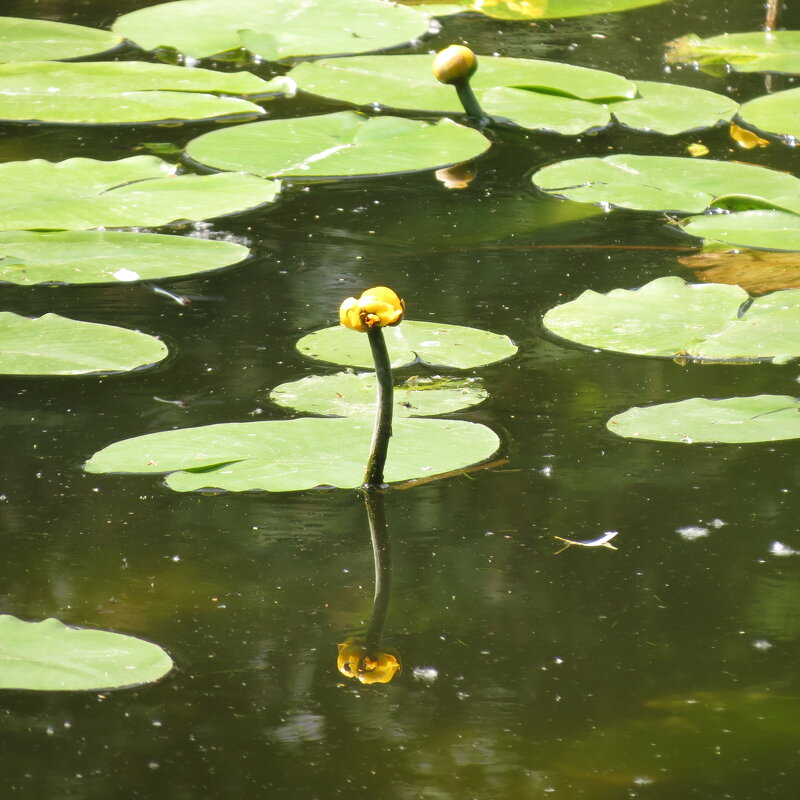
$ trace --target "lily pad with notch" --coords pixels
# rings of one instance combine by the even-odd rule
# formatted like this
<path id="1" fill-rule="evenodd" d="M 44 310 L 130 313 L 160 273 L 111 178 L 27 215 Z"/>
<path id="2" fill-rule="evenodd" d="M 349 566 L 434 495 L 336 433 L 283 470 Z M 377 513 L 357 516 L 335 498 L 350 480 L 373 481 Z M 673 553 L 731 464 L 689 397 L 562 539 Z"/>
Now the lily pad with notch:
<path id="1" fill-rule="evenodd" d="M 373 421 L 367 417 L 318 419 L 308 418 L 240 423 L 228 423 L 154 433 L 117 442 L 96 453 L 85 465 L 86 472 L 166 474 L 167 487 L 177 491 L 217 490 L 224 491 L 298 491 L 321 487 L 355 488 L 362 484 L 372 435 Z M 395 419 L 385 472 L 386 483 L 392 483 L 446 474 L 488 459 L 498 448 L 499 440 L 495 433 L 485 426 L 460 420 L 408 419 Z"/>
<path id="2" fill-rule="evenodd" d="M 735 397 L 720 399 L 692 398 L 678 402 L 642 407 L 635 407 L 611 418 L 606 427 L 615 434 L 626 438 L 690 444 L 697 443 L 744 443 L 767 442 L 800 438 L 800 401 L 794 397 L 782 395 L 760 395 L 748 397 Z"/>
<path id="3" fill-rule="evenodd" d="M 73 59 L 101 53 L 117 47 L 122 41 L 122 36 L 108 31 L 72 24 L 41 19 L 29 19 L 14 17 L 0 17 L 0 62 Z"/>
<path id="4" fill-rule="evenodd" d="M 28 622 L 9 615 L 0 615 L 0 689 L 48 691 L 94 691 L 135 686 L 159 680 L 172 669 L 173 663 L 168 654 L 156 644 L 131 636 L 109 631 L 68 626 L 56 619 Z"/>
<path id="5" fill-rule="evenodd" d="M 518 348 L 507 336 L 464 326 L 408 320 L 404 320 L 402 325 L 383 328 L 384 335 L 393 369 L 417 363 L 460 369 L 469 369 L 489 364 L 509 358 L 515 354 Z M 298 341 L 297 348 L 303 355 L 326 362 L 354 367 L 372 367 L 373 361 L 367 337 L 339 325 L 309 333 Z"/>
<path id="6" fill-rule="evenodd" d="M 164 359 L 168 353 L 166 345 L 159 339 L 141 332 L 115 326 L 74 320 L 54 314 L 46 314 L 37 318 L 29 318 L 9 312 L 0 312 L 0 374 L 66 376 L 126 372 L 154 364 Z"/>

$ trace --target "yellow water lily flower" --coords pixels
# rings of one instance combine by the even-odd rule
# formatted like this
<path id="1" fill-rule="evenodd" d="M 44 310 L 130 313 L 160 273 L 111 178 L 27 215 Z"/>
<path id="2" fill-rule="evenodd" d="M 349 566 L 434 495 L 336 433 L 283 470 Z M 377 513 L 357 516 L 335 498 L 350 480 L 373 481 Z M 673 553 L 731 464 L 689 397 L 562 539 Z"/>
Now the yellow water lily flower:
<path id="1" fill-rule="evenodd" d="M 442 83 L 451 84 L 467 80 L 474 74 L 477 68 L 477 59 L 474 53 L 470 48 L 460 45 L 450 45 L 435 56 L 432 68 L 434 76 Z"/>
<path id="2" fill-rule="evenodd" d="M 340 323 L 346 327 L 357 331 L 364 332 L 372 328 L 398 325 L 402 321 L 405 307 L 404 303 L 392 289 L 382 286 L 378 286 L 364 291 L 359 299 L 349 297 L 341 304 L 339 312 Z"/>
<path id="3" fill-rule="evenodd" d="M 369 654 L 367 648 L 354 639 L 348 639 L 347 641 L 338 645 L 337 667 L 340 673 L 346 677 L 358 679 L 362 684 L 387 683 L 391 681 L 401 666 L 398 658 L 393 653 L 383 652 Z"/>

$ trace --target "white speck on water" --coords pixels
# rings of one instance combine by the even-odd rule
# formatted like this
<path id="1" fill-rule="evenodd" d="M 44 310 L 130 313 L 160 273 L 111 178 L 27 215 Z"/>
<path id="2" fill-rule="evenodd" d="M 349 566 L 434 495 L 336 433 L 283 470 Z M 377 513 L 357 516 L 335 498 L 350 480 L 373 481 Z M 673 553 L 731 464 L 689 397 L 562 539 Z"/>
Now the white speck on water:
<path id="1" fill-rule="evenodd" d="M 438 671 L 435 667 L 429 666 L 415 666 L 412 671 L 412 675 L 415 680 L 430 684 L 434 683 L 438 678 Z"/>
<path id="2" fill-rule="evenodd" d="M 540 471 L 541 474 L 546 477 L 550 477 L 551 476 L 553 471 L 553 467 L 549 465 L 543 467 Z"/>
<path id="3" fill-rule="evenodd" d="M 783 557 L 800 554 L 800 551 L 794 549 L 778 541 L 774 541 L 769 548 L 771 554 L 776 556 Z"/>
<path id="4" fill-rule="evenodd" d="M 772 643 L 764 639 L 760 639 L 753 642 L 752 645 L 755 648 L 762 651 L 767 651 L 773 647 Z"/>
<path id="5" fill-rule="evenodd" d="M 699 526 L 686 526 L 681 528 L 676 529 L 676 531 L 684 540 L 691 541 L 708 536 L 709 532 L 708 528 Z"/>
<path id="6" fill-rule="evenodd" d="M 718 518 L 710 520 L 707 524 L 711 527 L 718 529 L 726 525 L 728 523 Z"/>

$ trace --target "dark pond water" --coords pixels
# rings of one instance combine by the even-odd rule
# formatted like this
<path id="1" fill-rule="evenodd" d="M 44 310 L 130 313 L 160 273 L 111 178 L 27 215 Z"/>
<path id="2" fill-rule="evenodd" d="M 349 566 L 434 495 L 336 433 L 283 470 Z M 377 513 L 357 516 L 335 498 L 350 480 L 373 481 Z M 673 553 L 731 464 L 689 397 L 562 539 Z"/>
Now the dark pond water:
<path id="1" fill-rule="evenodd" d="M 274 208 L 217 221 L 211 231 L 249 241 L 255 257 L 243 267 L 164 286 L 196 298 L 189 309 L 139 287 L 3 288 L 3 308 L 32 316 L 49 311 L 162 335 L 173 353 L 163 366 L 133 375 L 69 380 L 3 378 L 0 613 L 132 633 L 167 647 L 178 666 L 161 684 L 118 692 L 48 694 L 5 692 L 0 699 L 0 785 L 3 797 L 38 798 L 382 797 L 397 800 L 536 798 L 734 798 L 741 800 L 795 797 L 800 784 L 799 557 L 773 555 L 774 541 L 799 549 L 797 443 L 738 446 L 671 446 L 613 438 L 603 427 L 607 417 L 631 406 L 701 396 L 796 392 L 798 365 L 701 366 L 600 354 L 562 345 L 543 337 L 539 321 L 544 310 L 589 288 L 631 287 L 663 275 L 693 276 L 677 259 L 692 246 L 656 217 L 620 211 L 572 223 L 518 226 L 516 235 L 497 239 L 487 209 L 500 198 L 530 198 L 529 217 L 550 224 L 551 205 L 535 200 L 527 179 L 533 168 L 570 156 L 618 151 L 680 155 L 691 141 L 703 141 L 716 155 L 797 171 L 797 152 L 779 144 L 761 151 L 734 150 L 725 129 L 671 138 L 612 132 L 580 139 L 501 130 L 468 190 L 448 192 L 429 174 L 294 187 Z M 272 495 L 178 495 L 151 477 L 86 476 L 81 462 L 109 442 L 140 433 L 216 422 L 287 417 L 267 400 L 271 387 L 306 374 L 333 371 L 302 359 L 293 348 L 300 334 L 332 323 L 341 298 L 385 282 L 405 296 L 411 318 L 474 325 L 512 336 L 521 349 L 514 359 L 479 370 L 492 396 L 458 417 L 488 424 L 502 437 L 502 466 L 386 495 L 392 551 L 392 596 L 383 641 L 400 652 L 404 670 L 388 685 L 362 686 L 336 672 L 336 644 L 364 631 L 372 609 L 373 565 L 365 508 L 358 493 L 338 490 Z M 647 79 L 665 79 L 661 44 L 682 34 L 754 30 L 763 22 L 761 2 L 677 1 L 623 14 L 527 25 L 470 18 L 448 20 L 420 53 L 464 39 L 479 52 L 552 58 Z M 91 129 L 40 125 L 0 127 L 0 159 L 125 158 L 152 141 L 183 143 L 212 125 Z M 153 3 L 6 0 L 3 13 L 108 26 L 118 13 Z M 668 77 L 745 99 L 765 92 L 762 76 L 713 77 L 684 69 Z M 587 540 L 616 529 L 618 550 L 572 548 L 559 554 L 555 535 Z M 299 101 L 271 106 L 277 116 L 332 108 Z M 781 25 L 800 28 L 800 11 L 790 3 Z"/>

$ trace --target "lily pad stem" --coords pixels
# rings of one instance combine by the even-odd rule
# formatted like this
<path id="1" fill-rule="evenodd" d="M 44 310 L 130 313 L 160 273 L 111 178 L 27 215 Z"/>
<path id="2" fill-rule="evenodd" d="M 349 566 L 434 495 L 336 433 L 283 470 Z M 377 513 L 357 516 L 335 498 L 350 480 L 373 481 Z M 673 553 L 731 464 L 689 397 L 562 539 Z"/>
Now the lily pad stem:
<path id="1" fill-rule="evenodd" d="M 491 121 L 481 107 L 472 89 L 468 77 L 452 82 L 455 87 L 460 101 L 467 115 L 482 126 L 488 125 Z"/>
<path id="2" fill-rule="evenodd" d="M 392 434 L 393 398 L 393 376 L 390 359 L 381 327 L 368 328 L 367 333 L 375 367 L 377 382 L 376 413 L 370 452 L 365 473 L 364 488 L 369 489 L 381 486 L 384 482 L 384 469 L 388 451 L 389 440 Z"/>

